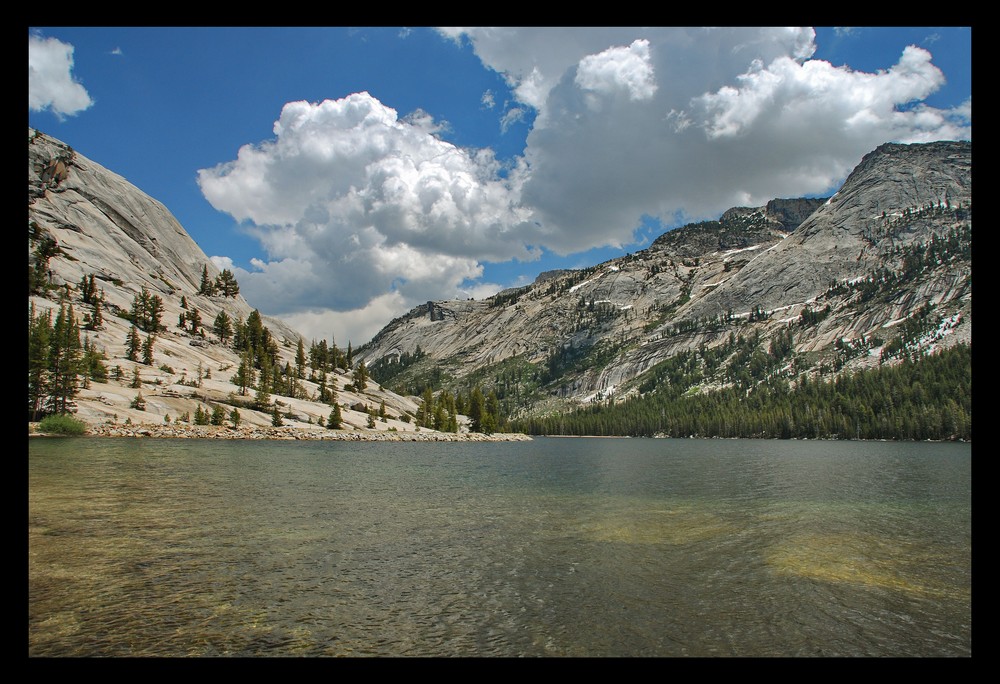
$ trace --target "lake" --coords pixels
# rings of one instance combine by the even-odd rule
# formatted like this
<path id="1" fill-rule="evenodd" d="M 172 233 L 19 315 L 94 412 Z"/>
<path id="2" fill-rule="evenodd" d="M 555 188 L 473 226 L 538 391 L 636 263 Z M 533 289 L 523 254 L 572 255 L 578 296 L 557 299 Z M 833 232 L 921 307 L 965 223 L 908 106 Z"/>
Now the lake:
<path id="1" fill-rule="evenodd" d="M 972 656 L 971 444 L 737 440 L 546 438 L 510 443 L 313 442 L 73 438 L 31 438 L 29 442 L 28 656 L 455 656 L 630 656 L 695 657 Z"/>

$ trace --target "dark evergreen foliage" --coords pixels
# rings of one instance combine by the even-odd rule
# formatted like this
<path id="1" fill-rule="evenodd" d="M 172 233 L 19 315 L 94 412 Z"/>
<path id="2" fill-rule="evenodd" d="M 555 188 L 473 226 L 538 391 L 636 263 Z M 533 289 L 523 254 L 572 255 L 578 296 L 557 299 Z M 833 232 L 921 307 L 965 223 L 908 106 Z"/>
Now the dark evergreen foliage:
<path id="1" fill-rule="evenodd" d="M 236 297 L 239 293 L 239 286 L 232 272 L 228 269 L 224 269 L 216 279 L 214 289 L 225 297 Z"/>
<path id="2" fill-rule="evenodd" d="M 405 370 L 427 356 L 418 344 L 414 352 L 404 352 L 398 356 L 384 357 L 372 363 L 369 368 L 371 378 L 383 386 L 387 386 L 387 384 Z"/>
<path id="3" fill-rule="evenodd" d="M 354 384 L 358 391 L 364 391 L 367 387 L 367 382 L 369 375 L 365 362 L 361 362 L 355 370 L 354 377 Z"/>
<path id="4" fill-rule="evenodd" d="M 233 335 L 232 321 L 228 314 L 223 309 L 216 317 L 213 324 L 213 332 L 219 339 L 222 344 L 226 344 Z"/>
<path id="5" fill-rule="evenodd" d="M 48 357 L 49 393 L 46 405 L 47 413 L 68 413 L 79 390 L 78 378 L 81 368 L 82 347 L 80 341 L 79 325 L 76 323 L 72 305 L 60 305 L 51 333 Z"/>
<path id="6" fill-rule="evenodd" d="M 843 374 L 831 381 L 799 378 L 793 388 L 785 378 L 776 376 L 748 391 L 739 385 L 707 393 L 688 395 L 686 382 L 618 403 L 601 403 L 564 415 L 514 421 L 512 429 L 534 434 L 726 437 L 923 440 L 971 440 L 971 346 L 959 345 L 931 355 L 905 358 L 900 364 Z"/>
<path id="7" fill-rule="evenodd" d="M 342 413 L 339 405 L 335 403 L 334 404 L 328 419 L 327 424 L 327 429 L 340 429 L 342 426 Z"/>
<path id="8" fill-rule="evenodd" d="M 148 333 L 156 333 L 165 329 L 162 325 L 161 321 L 164 308 L 162 298 L 149 292 L 146 287 L 142 287 L 140 293 L 135 295 L 128 318 L 137 328 Z"/>
<path id="9" fill-rule="evenodd" d="M 50 286 L 49 260 L 61 252 L 58 243 L 45 229 L 29 224 L 29 240 L 34 246 L 29 262 L 29 294 L 43 294 Z"/>
<path id="10" fill-rule="evenodd" d="M 205 296 L 212 296 L 215 292 L 215 284 L 210 278 L 208 273 L 207 264 L 203 266 L 203 271 L 200 283 L 198 294 Z"/>

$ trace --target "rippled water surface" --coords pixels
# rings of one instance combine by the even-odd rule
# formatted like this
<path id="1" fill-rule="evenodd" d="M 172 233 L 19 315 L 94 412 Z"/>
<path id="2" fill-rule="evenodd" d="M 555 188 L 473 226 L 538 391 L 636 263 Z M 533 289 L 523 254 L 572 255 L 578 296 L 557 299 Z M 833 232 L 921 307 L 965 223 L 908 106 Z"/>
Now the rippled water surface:
<path id="1" fill-rule="evenodd" d="M 29 656 L 971 656 L 971 445 L 713 440 L 542 439 L 521 443 L 385 443 L 35 438 L 29 444 Z"/>

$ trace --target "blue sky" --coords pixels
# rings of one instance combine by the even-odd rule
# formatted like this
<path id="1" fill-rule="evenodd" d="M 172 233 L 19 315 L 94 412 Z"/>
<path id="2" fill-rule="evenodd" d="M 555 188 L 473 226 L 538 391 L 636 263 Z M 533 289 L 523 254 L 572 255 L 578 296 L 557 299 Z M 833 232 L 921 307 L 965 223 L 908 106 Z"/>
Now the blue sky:
<path id="1" fill-rule="evenodd" d="M 971 138 L 971 27 L 843 28 L 505 28 L 31 27 L 29 31 L 29 125 L 65 142 L 165 204 L 210 258 L 235 272 L 246 299 L 263 313 L 283 318 L 310 338 L 362 344 L 390 320 L 422 301 L 486 296 L 502 288 L 529 283 L 543 270 L 586 266 L 645 247 L 661 232 L 692 220 L 714 218 L 731 206 L 757 206 L 772 198 L 831 194 L 864 155 L 882 143 Z"/>

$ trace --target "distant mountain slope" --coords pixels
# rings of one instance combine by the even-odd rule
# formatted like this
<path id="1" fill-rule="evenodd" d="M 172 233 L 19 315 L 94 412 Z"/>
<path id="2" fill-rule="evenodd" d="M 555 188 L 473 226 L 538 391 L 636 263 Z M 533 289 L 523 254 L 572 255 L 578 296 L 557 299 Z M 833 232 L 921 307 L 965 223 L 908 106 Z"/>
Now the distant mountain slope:
<path id="1" fill-rule="evenodd" d="M 731 337 L 751 338 L 763 354 L 776 339 L 791 345 L 783 370 L 792 379 L 894 362 L 902 355 L 971 340 L 971 142 L 941 142 L 919 145 L 886 144 L 866 155 L 833 198 L 774 200 L 763 207 L 730 209 L 718 220 L 694 224 L 665 233 L 647 249 L 582 270 L 545 274 L 529 286 L 505 291 L 483 301 L 430 302 L 391 322 L 358 352 L 385 385 L 416 391 L 426 384 L 455 388 L 476 384 L 499 392 L 509 416 L 541 415 L 598 400 L 619 399 L 649 390 L 656 366 L 688 350 L 725 349 L 735 364 Z M 701 390 L 733 382 L 721 370 L 701 384 Z"/>

